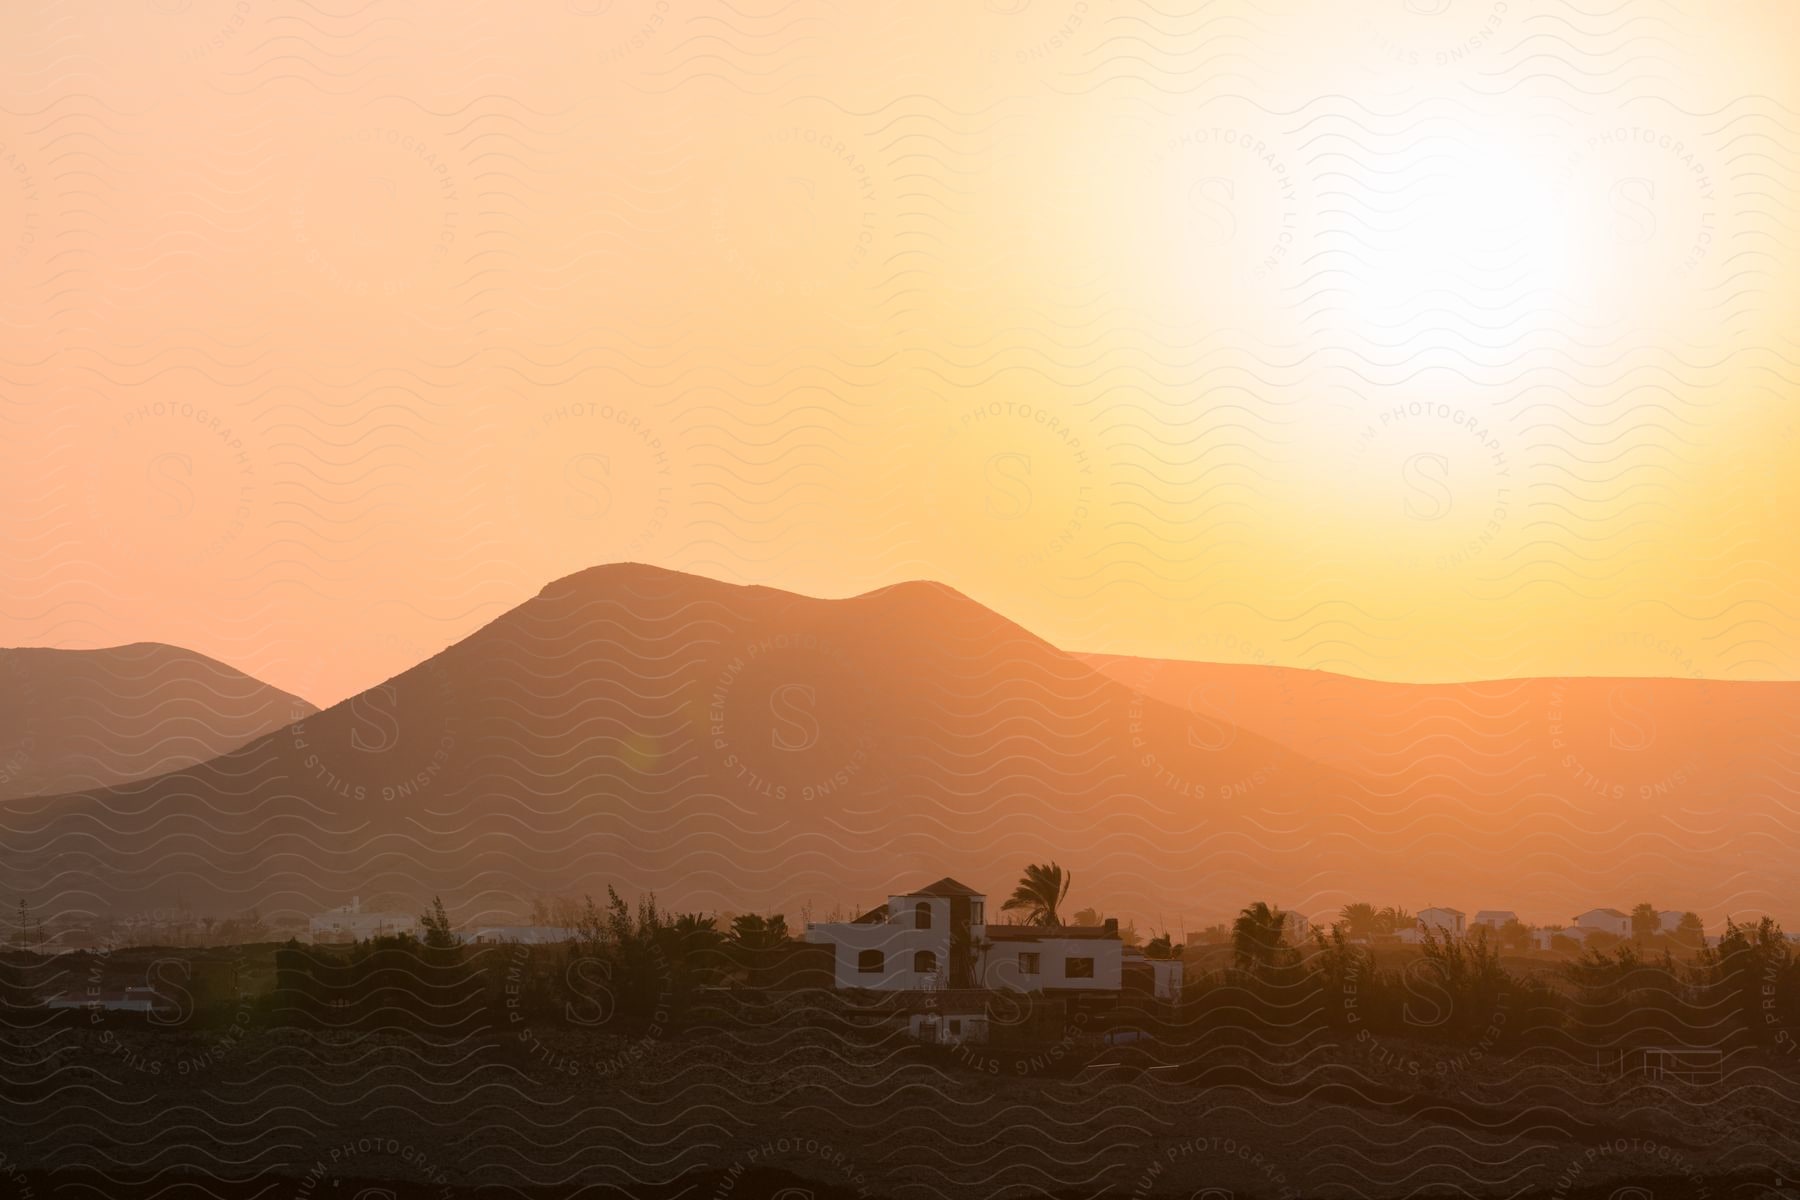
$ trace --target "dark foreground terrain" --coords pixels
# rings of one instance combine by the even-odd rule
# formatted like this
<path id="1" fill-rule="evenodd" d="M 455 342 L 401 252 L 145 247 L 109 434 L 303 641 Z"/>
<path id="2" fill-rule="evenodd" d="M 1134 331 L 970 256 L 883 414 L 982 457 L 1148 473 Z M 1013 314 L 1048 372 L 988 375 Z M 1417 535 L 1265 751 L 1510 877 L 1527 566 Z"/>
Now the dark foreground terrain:
<path id="1" fill-rule="evenodd" d="M 1794 1051 L 1800 961 L 1772 923 L 1678 957 L 1673 943 L 1563 959 L 1497 954 L 1484 938 L 1367 950 L 1334 935 L 1234 966 L 1231 947 L 1188 947 L 1189 982 L 1179 1007 L 1143 997 L 1084 1003 L 1015 992 L 989 994 L 985 1045 L 922 1045 L 907 1035 L 906 1015 L 936 996 L 812 987 L 816 950 L 741 918 L 728 933 L 613 897 L 568 945 L 457 944 L 444 932 L 343 946 L 123 947 L 63 955 L 0 955 L 0 1195 L 382 1200 L 413 1196 L 854 1197 L 1265 1197 L 1744 1197 L 1800 1196 L 1800 1055 Z M 146 984 L 161 998 L 150 1013 L 55 1008 L 52 998 L 143 995 Z"/>
<path id="2" fill-rule="evenodd" d="M 589 1032 L 493 1026 L 458 1033 L 208 1027 L 173 1032 L 57 1023 L 6 1037 L 6 1194 L 38 1196 L 340 1197 L 347 1200 L 488 1195 L 682 1197 L 960 1197 L 991 1196 L 1244 1197 L 1465 1195 L 1523 1197 L 1791 1196 L 1800 1113 L 1800 1069 L 1781 1056 L 1751 1049 L 1728 1061 L 1717 1083 L 1621 1080 L 1549 1050 L 1475 1059 L 1428 1040 L 1361 1042 L 1319 1031 L 1256 1039 L 1209 1029 L 1141 1055 L 1077 1045 L 1075 1035 L 1037 1055 L 918 1047 L 853 1022 L 828 998 L 796 995 L 738 1010 L 729 1026 Z"/>

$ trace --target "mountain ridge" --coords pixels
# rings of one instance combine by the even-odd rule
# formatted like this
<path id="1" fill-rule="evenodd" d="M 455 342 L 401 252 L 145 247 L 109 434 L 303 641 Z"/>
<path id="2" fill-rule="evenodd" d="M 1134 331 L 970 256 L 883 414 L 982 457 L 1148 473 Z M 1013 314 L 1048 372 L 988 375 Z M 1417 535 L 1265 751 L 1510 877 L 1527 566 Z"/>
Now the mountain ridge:
<path id="1" fill-rule="evenodd" d="M 317 710 L 307 701 L 204 654 L 162 642 L 142 641 L 101 648 L 15 647 L 0 649 L 0 804 L 39 794 L 125 782 L 204 762 Z"/>
<path id="2" fill-rule="evenodd" d="M 915 580 L 836 600 L 734 584 L 638 564 L 611 564 L 562 577 L 451 646 L 378 685 L 209 762 L 145 781 L 14 805 L 2 855 L 49 890 L 70 910 L 161 901 L 181 888 L 224 909 L 313 912 L 355 895 L 445 896 L 461 912 L 502 923 L 542 891 L 653 891 L 686 908 L 851 907 L 923 877 L 980 875 L 1055 857 L 1112 912 L 1214 915 L 1256 897 L 1315 912 L 1352 900 L 1482 894 L 1492 906 L 1573 911 L 1640 892 L 1697 912 L 1775 904 L 1795 881 L 1785 820 L 1800 759 L 1794 704 L 1738 705 L 1730 684 L 1713 684 L 1717 718 L 1666 701 L 1652 681 L 1585 679 L 1449 685 L 1376 684 L 1330 673 L 1070 654 L 944 584 Z M 1687 735 L 1727 731 L 1726 756 Z"/>

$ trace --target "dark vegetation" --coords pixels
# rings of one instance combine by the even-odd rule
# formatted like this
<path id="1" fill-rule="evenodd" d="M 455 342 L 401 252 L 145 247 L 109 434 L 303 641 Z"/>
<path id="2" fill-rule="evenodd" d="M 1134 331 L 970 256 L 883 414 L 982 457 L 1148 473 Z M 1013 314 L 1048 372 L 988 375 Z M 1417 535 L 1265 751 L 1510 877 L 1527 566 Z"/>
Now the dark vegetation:
<path id="1" fill-rule="evenodd" d="M 437 904 L 422 922 L 422 935 L 338 946 L 269 943 L 240 949 L 251 997 L 194 1004 L 174 1031 L 138 1014 L 47 1013 L 38 1001 L 106 970 L 108 988 L 172 958 L 221 963 L 235 952 L 122 948 L 106 956 L 9 954 L 0 973 L 0 999 L 23 1044 L 38 1045 L 48 1025 L 81 1024 L 63 1035 L 67 1059 L 114 1073 L 133 1120 L 151 1103 L 194 1103 L 200 1093 L 177 1075 L 168 1035 L 190 1035 L 185 1055 L 224 1054 L 205 1082 L 219 1098 L 286 1071 L 348 1107 L 327 1114 L 358 1123 L 373 1111 L 391 1138 L 404 1128 L 404 1101 L 424 1071 L 437 1120 L 452 1119 L 454 1098 L 496 1086 L 518 1113 L 522 1154 L 557 1107 L 612 1113 L 623 1095 L 639 1125 L 583 1126 L 579 1144 L 597 1159 L 687 1121 L 694 1087 L 720 1096 L 736 1128 L 690 1173 L 673 1157 L 630 1195 L 775 1195 L 805 1185 L 816 1195 L 876 1195 L 893 1182 L 893 1143 L 865 1150 L 870 1131 L 840 1118 L 832 1097 L 859 1092 L 871 1112 L 908 1095 L 952 1095 L 943 1130 L 920 1128 L 922 1143 L 952 1147 L 969 1110 L 1065 1114 L 1047 1138 L 1063 1137 L 1078 1114 L 1141 1110 L 1159 1118 L 1121 1139 L 1096 1138 L 1094 1152 L 1117 1157 L 1129 1195 L 1153 1155 L 1187 1138 L 1194 1112 L 1208 1111 L 1206 1131 L 1252 1139 L 1299 1179 L 1301 1154 L 1281 1155 L 1283 1131 L 1353 1124 L 1410 1149 L 1488 1138 L 1539 1165 L 1509 1195 L 1607 1196 L 1656 1165 L 1602 1162 L 1613 1174 L 1554 1190 L 1561 1165 L 1627 1136 L 1674 1146 L 1668 1173 L 1748 1170 L 1714 1157 L 1711 1135 L 1686 1130 L 1717 1105 L 1719 1122 L 1786 1118 L 1768 1094 L 1800 1021 L 1800 962 L 1774 922 L 1728 927 L 1720 946 L 1683 955 L 1624 944 L 1564 960 L 1508 954 L 1492 936 L 1430 937 L 1420 946 L 1359 945 L 1341 926 L 1291 944 L 1280 910 L 1252 904 L 1218 946 L 1152 944 L 1188 963 L 1185 1003 L 1078 1007 L 1058 999 L 1009 994 L 992 1001 L 993 1040 L 979 1048 L 912 1044 L 884 996 L 831 990 L 828 951 L 793 940 L 783 918 L 750 914 L 729 920 L 663 911 L 649 895 L 632 904 L 610 891 L 571 910 L 571 943 L 462 945 Z M 1599 1052 L 1641 1045 L 1708 1046 L 1754 1066 L 1745 1110 L 1725 1087 L 1687 1094 L 1674 1117 L 1591 1072 Z M 807 1127 L 853 1156 L 867 1193 L 802 1162 L 731 1173 L 746 1149 L 794 1126 L 789 1107 L 805 1110 Z M 387 1183 L 391 1195 L 476 1194 L 448 1139 L 442 1157 L 453 1183 Z M 78 1092 L 48 1067 L 10 1086 L 18 1100 L 37 1107 Z M 976 1190 L 993 1174 L 992 1152 L 974 1137 L 946 1176 Z M 144 1167 L 146 1193 L 186 1195 L 184 1176 L 158 1159 Z M 144 1058 L 172 1064 L 152 1080 L 99 1040 L 110 1030 Z M 1144 1195 L 1185 1196 L 1214 1181 L 1209 1161 L 1189 1180 L 1161 1179 Z M 1239 1163 L 1238 1195 L 1280 1194 L 1259 1171 Z M 1415 1164 L 1395 1167 L 1406 1185 L 1364 1194 L 1416 1194 Z M 406 1082 L 368 1093 L 374 1063 Z M 561 1178 L 566 1150 L 554 1144 L 540 1177 Z M 1145 1130 L 1182 1130 L 1151 1149 L 1137 1145 Z M 519 1196 L 560 1194 L 506 1175 Z M 137 1177 L 108 1169 L 108 1195 Z M 461 1133 L 485 1127 L 499 1110 L 485 1109 Z M 264 1179 L 242 1185 L 245 1196 L 267 1192 Z M 1672 1180 L 1642 1176 L 1662 1196 Z M 215 1198 L 239 1185 L 213 1180 Z M 1108 1034 L 1145 1033 L 1126 1045 Z"/>
<path id="2" fill-rule="evenodd" d="M 1180 1008 L 1145 1003 L 1104 1013 L 1075 1011 L 1059 1001 L 1011 997 L 993 1022 L 996 1042 L 1071 1041 L 1092 1049 L 1119 1025 L 1141 1029 L 1169 1052 L 1200 1037 L 1254 1043 L 1272 1031 L 1356 1039 L 1408 1039 L 1501 1056 L 1529 1046 L 1554 1046 L 1592 1062 L 1598 1053 L 1653 1045 L 1794 1051 L 1800 1031 L 1800 957 L 1774 921 L 1728 926 L 1719 944 L 1686 954 L 1642 951 L 1630 941 L 1557 961 L 1507 957 L 1485 929 L 1461 938 L 1429 932 L 1418 947 L 1368 946 L 1351 939 L 1344 921 L 1293 946 L 1280 911 L 1259 903 L 1246 908 L 1231 929 L 1230 964 L 1204 970 L 1207 947 L 1172 945 L 1166 934 L 1151 940 L 1147 953 L 1187 960 L 1187 984 Z M 264 986 L 250 957 L 237 995 L 214 995 L 188 980 L 178 1021 L 185 1027 L 395 1028 L 450 1032 L 560 1028 L 671 1037 L 685 1029 L 730 1023 L 734 996 L 831 987 L 831 950 L 792 939 L 783 917 L 744 914 L 722 929 L 714 916 L 663 911 L 650 895 L 631 905 L 609 888 L 603 905 L 589 898 L 569 911 L 576 937 L 561 945 L 460 944 L 440 903 L 422 917 L 423 937 L 390 937 L 338 947 L 287 942 L 255 957 L 274 964 Z M 100 969 L 168 976 L 167 959 L 135 961 L 127 951 L 47 957 L 23 951 L 0 956 L 0 1013 L 13 1026 L 75 1020 L 124 1028 L 170 1024 L 170 1018 L 130 1013 L 47 1012 L 40 1003 L 47 994 L 79 992 Z M 226 951 L 187 951 L 219 960 Z"/>
<path id="3" fill-rule="evenodd" d="M 1719 943 L 1679 958 L 1668 947 L 1651 954 L 1626 941 L 1558 961 L 1505 958 L 1501 938 L 1482 928 L 1461 937 L 1427 929 L 1416 949 L 1358 945 L 1341 922 L 1294 947 L 1283 938 L 1283 914 L 1261 903 L 1246 907 L 1232 929 L 1232 966 L 1188 977 L 1182 1023 L 1238 1025 L 1246 1029 L 1323 1029 L 1351 1036 L 1419 1039 L 1494 1055 L 1530 1046 L 1555 1046 L 1593 1062 L 1595 1053 L 1656 1045 L 1727 1050 L 1761 1047 L 1790 1052 L 1800 1031 L 1800 957 L 1772 918 L 1744 926 L 1729 921 Z"/>
<path id="4" fill-rule="evenodd" d="M 440 902 L 422 918 L 423 937 L 385 937 L 341 947 L 288 944 L 277 949 L 269 1017 L 279 1024 L 338 1027 L 401 1025 L 441 1031 L 562 1027 L 617 1032 L 650 1029 L 662 1037 L 694 1022 L 716 1020 L 719 995 L 733 988 L 787 988 L 830 981 L 829 958 L 817 947 L 791 940 L 782 916 L 741 915 L 722 931 L 712 916 L 667 913 L 648 895 L 631 906 L 609 887 L 604 906 L 588 898 L 574 914 L 574 939 L 559 944 L 459 944 Z"/>

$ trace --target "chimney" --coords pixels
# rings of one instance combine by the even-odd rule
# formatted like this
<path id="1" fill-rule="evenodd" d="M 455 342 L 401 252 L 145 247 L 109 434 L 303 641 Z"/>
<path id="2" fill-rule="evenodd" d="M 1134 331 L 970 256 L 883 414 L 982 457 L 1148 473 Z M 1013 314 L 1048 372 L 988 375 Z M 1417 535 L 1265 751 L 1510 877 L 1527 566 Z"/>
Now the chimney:
<path id="1" fill-rule="evenodd" d="M 1110 935 L 1117 935 L 1118 931 L 1118 922 L 1117 918 L 1106 918 L 1104 921 L 1104 929 Z"/>

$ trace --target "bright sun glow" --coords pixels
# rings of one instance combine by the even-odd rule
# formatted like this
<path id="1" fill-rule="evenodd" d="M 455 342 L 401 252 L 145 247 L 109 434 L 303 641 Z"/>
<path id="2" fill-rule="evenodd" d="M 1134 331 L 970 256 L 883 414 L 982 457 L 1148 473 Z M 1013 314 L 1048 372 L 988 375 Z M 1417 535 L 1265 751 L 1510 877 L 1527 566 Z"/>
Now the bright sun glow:
<path id="1" fill-rule="evenodd" d="M 1560 201 L 1555 169 L 1501 141 L 1444 134 L 1420 140 L 1409 155 L 1391 157 L 1336 179 L 1328 211 L 1340 214 L 1343 250 L 1321 257 L 1341 283 L 1353 324 L 1378 343 L 1384 333 L 1445 324 L 1465 334 L 1511 327 L 1537 313 L 1563 307 L 1580 270 L 1567 206 Z"/>

